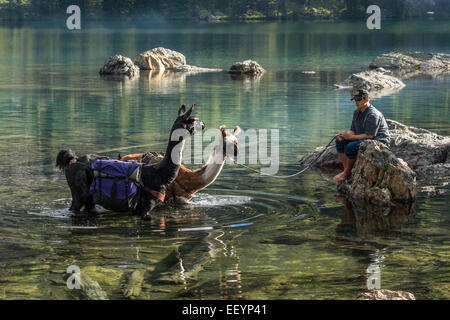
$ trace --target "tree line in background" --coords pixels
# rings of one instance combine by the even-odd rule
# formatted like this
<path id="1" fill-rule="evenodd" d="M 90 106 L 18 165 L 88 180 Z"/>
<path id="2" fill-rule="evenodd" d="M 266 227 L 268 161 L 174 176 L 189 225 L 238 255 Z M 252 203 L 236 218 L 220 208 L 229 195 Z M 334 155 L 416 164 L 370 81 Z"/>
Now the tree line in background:
<path id="1" fill-rule="evenodd" d="M 358 18 L 366 16 L 366 7 L 374 4 L 380 6 L 384 18 L 402 19 L 414 17 L 434 16 L 438 18 L 448 18 L 450 14 L 450 0 L 77 0 L 0 0 L 0 19 L 30 19 L 65 14 L 68 6 L 74 4 L 79 6 L 85 18 L 97 18 L 138 15 L 143 16 L 158 15 L 167 19 L 201 20 L 252 19 L 299 19 L 304 18 L 345 19 Z"/>

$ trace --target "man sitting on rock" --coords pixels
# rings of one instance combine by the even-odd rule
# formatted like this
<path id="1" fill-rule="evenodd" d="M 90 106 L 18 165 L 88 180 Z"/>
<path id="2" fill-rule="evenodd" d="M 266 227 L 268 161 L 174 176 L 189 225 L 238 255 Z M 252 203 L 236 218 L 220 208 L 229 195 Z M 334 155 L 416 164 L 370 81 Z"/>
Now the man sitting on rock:
<path id="1" fill-rule="evenodd" d="M 344 168 L 344 171 L 334 177 L 333 180 L 339 182 L 346 180 L 351 174 L 352 168 L 356 160 L 360 144 L 366 140 L 376 140 L 388 146 L 390 143 L 390 136 L 387 123 L 382 113 L 370 104 L 370 99 L 367 91 L 363 90 L 357 90 L 351 100 L 355 100 L 357 110 L 354 111 L 350 131 L 344 132 L 339 132 L 336 136 L 336 145 L 337 151 Z"/>

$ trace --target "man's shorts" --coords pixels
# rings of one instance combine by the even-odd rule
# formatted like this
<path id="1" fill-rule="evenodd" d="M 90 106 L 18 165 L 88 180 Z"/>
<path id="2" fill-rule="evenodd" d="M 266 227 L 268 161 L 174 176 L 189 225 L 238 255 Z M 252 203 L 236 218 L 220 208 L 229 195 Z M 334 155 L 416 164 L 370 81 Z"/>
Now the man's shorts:
<path id="1" fill-rule="evenodd" d="M 359 147 L 362 142 L 371 139 L 364 139 L 360 140 L 344 140 L 340 141 L 336 140 L 336 148 L 338 153 L 345 153 L 346 156 L 350 159 L 356 159 L 358 153 Z"/>

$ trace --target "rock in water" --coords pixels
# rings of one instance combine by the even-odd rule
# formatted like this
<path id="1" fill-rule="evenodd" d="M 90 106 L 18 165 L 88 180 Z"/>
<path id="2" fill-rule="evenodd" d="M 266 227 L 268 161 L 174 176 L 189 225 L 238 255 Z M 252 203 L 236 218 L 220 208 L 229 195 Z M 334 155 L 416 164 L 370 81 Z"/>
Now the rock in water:
<path id="1" fill-rule="evenodd" d="M 96 281 L 92 279 L 87 275 L 81 271 L 80 276 L 80 282 L 81 288 L 86 297 L 91 300 L 107 300 L 108 298 L 106 293 L 100 286 L 97 281 Z"/>
<path id="2" fill-rule="evenodd" d="M 129 77 L 134 77 L 139 75 L 139 67 L 135 66 L 130 58 L 125 57 L 121 55 L 115 55 L 110 57 L 100 70 L 99 73 L 102 75 L 125 75 Z"/>
<path id="3" fill-rule="evenodd" d="M 378 98 L 384 95 L 391 94 L 398 91 L 402 89 L 405 85 L 402 81 L 392 76 L 388 75 L 381 68 L 376 70 L 372 70 L 366 71 L 359 73 L 353 74 L 348 78 L 339 84 L 336 84 L 335 87 L 340 88 L 353 88 L 353 90 L 363 89 L 369 91 L 371 98 Z"/>
<path id="4" fill-rule="evenodd" d="M 354 89 L 364 89 L 369 91 L 372 98 L 376 98 L 393 93 L 403 88 L 406 85 L 399 79 L 406 79 L 417 76 L 423 75 L 431 77 L 450 73 L 450 54 L 414 52 L 416 53 L 389 53 L 383 54 L 375 58 L 368 67 L 371 69 L 376 69 L 354 74 L 342 82 L 334 86 L 340 89 L 346 89 L 350 87 Z M 391 75 L 384 74 L 391 73 Z"/>
<path id="5" fill-rule="evenodd" d="M 147 70 L 157 71 L 163 74 L 166 70 L 176 73 L 183 73 L 192 74 L 208 72 L 217 72 L 222 71 L 222 69 L 212 68 L 206 68 L 188 65 L 186 63 L 186 57 L 182 54 L 176 51 L 160 47 L 155 48 L 140 54 L 136 59 L 135 63 L 138 65 L 140 69 Z"/>
<path id="6" fill-rule="evenodd" d="M 363 200 L 371 203 L 383 205 L 391 205 L 396 202 L 408 203 L 415 200 L 417 193 L 416 173 L 409 168 L 406 162 L 398 158 L 384 145 L 376 141 L 367 140 L 361 143 L 359 150 L 357 159 L 353 168 L 351 179 L 343 182 L 339 184 L 338 189 L 352 199 Z"/>
<path id="7" fill-rule="evenodd" d="M 184 55 L 178 52 L 168 49 L 161 47 L 156 48 L 152 49 L 138 55 L 135 62 L 138 67 L 145 70 L 157 70 L 162 72 L 166 70 L 170 70 L 176 67 L 186 65 L 186 59 Z"/>
<path id="8" fill-rule="evenodd" d="M 209 72 L 218 72 L 222 71 L 222 69 L 212 68 L 206 68 L 188 65 L 181 65 L 183 66 L 178 66 L 173 68 L 172 71 L 175 72 L 182 72 L 190 74 L 202 73 Z"/>
<path id="9" fill-rule="evenodd" d="M 393 70 L 395 74 L 403 78 L 409 78 L 408 74 L 420 74 L 422 73 L 430 75 L 435 75 L 447 72 L 450 72 L 450 54 L 436 53 L 430 53 L 417 52 L 413 53 L 407 53 L 403 54 L 399 53 L 389 53 L 380 55 L 373 60 L 369 67 L 372 68 L 377 68 L 381 67 L 389 70 Z"/>
<path id="10" fill-rule="evenodd" d="M 411 293 L 403 291 L 394 291 L 383 289 L 381 290 L 373 290 L 368 292 L 362 293 L 360 293 L 356 299 L 359 300 L 416 300 L 414 295 Z"/>
<path id="11" fill-rule="evenodd" d="M 142 288 L 142 284 L 144 280 L 145 270 L 135 270 L 131 275 L 123 292 L 124 296 L 127 297 L 132 298 L 137 297 L 140 295 Z"/>
<path id="12" fill-rule="evenodd" d="M 261 74 L 265 71 L 256 61 L 250 60 L 246 60 L 242 62 L 237 62 L 233 64 L 228 72 L 228 73 L 237 74 L 253 74 L 253 75 L 257 74 Z"/>
<path id="13" fill-rule="evenodd" d="M 450 145 L 450 138 L 448 137 L 438 135 L 428 130 L 404 125 L 398 122 L 391 120 L 387 120 L 391 137 L 391 148 L 396 155 L 406 161 L 411 168 L 418 171 L 420 174 L 426 167 L 438 164 L 443 164 L 449 161 Z"/>

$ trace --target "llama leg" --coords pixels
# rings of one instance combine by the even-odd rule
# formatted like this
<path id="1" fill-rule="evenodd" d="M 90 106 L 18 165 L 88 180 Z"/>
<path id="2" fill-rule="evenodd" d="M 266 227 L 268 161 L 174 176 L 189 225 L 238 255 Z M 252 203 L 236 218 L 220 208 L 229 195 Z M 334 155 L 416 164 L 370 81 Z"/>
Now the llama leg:
<path id="1" fill-rule="evenodd" d="M 141 217 L 144 220 L 151 220 L 151 216 L 150 212 L 153 210 L 156 205 L 156 200 L 150 200 L 150 207 L 148 211 L 143 211 Z"/>
<path id="2" fill-rule="evenodd" d="M 74 212 L 80 212 L 81 209 L 83 205 L 83 202 L 78 199 L 78 197 L 74 197 L 72 201 L 72 206 L 71 204 L 70 210 Z"/>
<path id="3" fill-rule="evenodd" d="M 93 210 L 95 206 L 94 201 L 93 203 L 93 198 L 90 194 L 89 196 L 85 203 L 85 207 L 84 212 L 89 212 Z"/>

